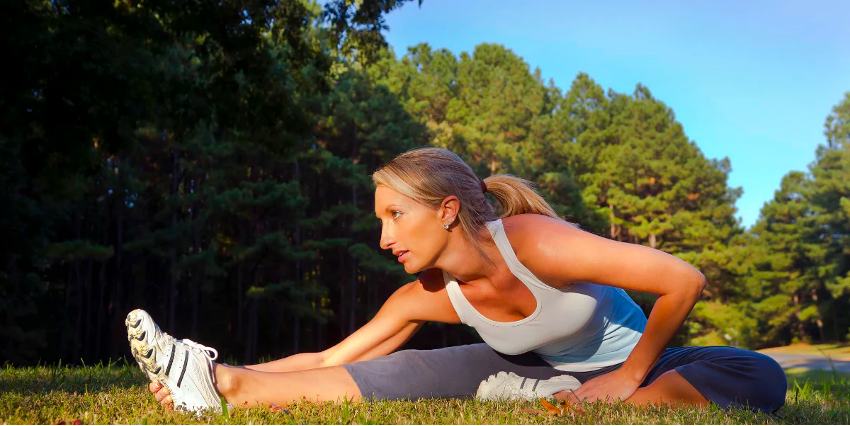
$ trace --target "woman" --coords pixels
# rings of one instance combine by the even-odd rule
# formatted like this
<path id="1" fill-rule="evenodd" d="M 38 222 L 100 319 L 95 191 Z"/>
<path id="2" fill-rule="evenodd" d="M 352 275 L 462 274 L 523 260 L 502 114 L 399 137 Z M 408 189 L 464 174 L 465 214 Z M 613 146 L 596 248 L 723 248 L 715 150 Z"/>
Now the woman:
<path id="1" fill-rule="evenodd" d="M 759 353 L 728 347 L 665 348 L 698 299 L 706 282 L 703 275 L 684 261 L 655 249 L 600 238 L 558 218 L 549 205 L 524 180 L 503 174 L 480 181 L 459 157 L 446 149 L 422 148 L 402 154 L 374 173 L 375 213 L 382 223 L 380 247 L 395 254 L 409 274 L 419 273 L 418 279 L 396 290 L 372 320 L 338 344 L 320 353 L 304 353 L 258 365 L 235 367 L 211 362 L 218 356 L 214 349 L 163 334 L 145 311 L 131 311 L 126 324 L 133 354 L 152 382 L 149 388 L 164 405 L 190 409 L 219 409 L 219 395 L 232 404 L 284 404 L 305 397 L 316 400 L 398 399 L 428 397 L 531 398 L 553 396 L 558 399 L 624 401 L 640 405 L 660 402 L 698 405 L 743 406 L 772 413 L 785 402 L 785 373 L 773 360 Z M 394 353 L 427 321 L 471 325 L 487 343 L 432 350 L 407 350 Z M 660 295 L 648 320 L 623 289 Z M 488 192 L 500 203 L 504 213 L 499 217 L 484 197 Z"/>

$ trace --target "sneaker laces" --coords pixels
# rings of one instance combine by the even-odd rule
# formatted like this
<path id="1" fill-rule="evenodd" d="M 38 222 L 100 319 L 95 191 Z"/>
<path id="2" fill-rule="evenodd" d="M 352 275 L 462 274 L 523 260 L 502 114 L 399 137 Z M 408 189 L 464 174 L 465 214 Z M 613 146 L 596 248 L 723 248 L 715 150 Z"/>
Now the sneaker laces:
<path id="1" fill-rule="evenodd" d="M 204 355 L 209 361 L 213 361 L 217 359 L 218 353 L 216 349 L 200 344 L 189 339 L 182 339 L 181 342 L 186 345 L 190 347 L 195 351 Z"/>

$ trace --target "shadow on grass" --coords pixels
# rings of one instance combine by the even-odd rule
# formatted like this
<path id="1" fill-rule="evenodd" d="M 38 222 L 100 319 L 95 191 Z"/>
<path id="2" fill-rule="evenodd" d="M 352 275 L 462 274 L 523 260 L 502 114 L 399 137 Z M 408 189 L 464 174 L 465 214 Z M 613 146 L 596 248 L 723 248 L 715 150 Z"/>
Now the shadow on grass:
<path id="1" fill-rule="evenodd" d="M 128 389 L 132 387 L 146 385 L 147 379 L 135 364 L 129 364 L 123 359 L 121 363 L 99 364 L 92 366 L 44 366 L 15 368 L 9 365 L 0 370 L 0 393 L 18 392 L 23 394 L 32 393 L 44 393 L 56 391 L 62 391 L 79 394 L 97 392 L 116 387 Z"/>

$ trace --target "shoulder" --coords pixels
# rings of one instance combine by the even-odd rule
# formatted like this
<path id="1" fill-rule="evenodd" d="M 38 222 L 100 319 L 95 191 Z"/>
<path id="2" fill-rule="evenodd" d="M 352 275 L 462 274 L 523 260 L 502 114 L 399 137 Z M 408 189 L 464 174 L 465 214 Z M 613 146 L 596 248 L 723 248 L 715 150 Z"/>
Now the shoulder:
<path id="1" fill-rule="evenodd" d="M 557 287 L 569 284 L 570 280 L 564 281 L 563 266 L 559 260 L 563 258 L 564 251 L 574 249 L 586 235 L 592 235 L 582 230 L 575 224 L 563 220 L 536 214 L 521 214 L 502 219 L 506 234 L 519 261 L 543 282 L 553 287 Z"/>
<path id="2" fill-rule="evenodd" d="M 534 251 L 546 246 L 554 240 L 561 244 L 562 239 L 587 233 L 580 229 L 578 225 L 559 219 L 537 214 L 521 214 L 502 219 L 505 232 L 519 258 L 520 250 L 529 251 L 529 255 L 535 255 Z"/>
<path id="3" fill-rule="evenodd" d="M 612 240 L 584 231 L 565 221 L 540 215 L 520 215 L 505 220 L 505 231 L 520 262 L 542 281 L 554 287 L 576 282 L 586 282 L 617 287 L 629 290 L 657 294 L 668 294 L 684 282 L 696 282 L 693 287 L 700 291 L 706 279 L 700 272 L 686 262 L 670 254 L 645 246 Z M 671 277 L 664 280 L 658 277 Z"/>

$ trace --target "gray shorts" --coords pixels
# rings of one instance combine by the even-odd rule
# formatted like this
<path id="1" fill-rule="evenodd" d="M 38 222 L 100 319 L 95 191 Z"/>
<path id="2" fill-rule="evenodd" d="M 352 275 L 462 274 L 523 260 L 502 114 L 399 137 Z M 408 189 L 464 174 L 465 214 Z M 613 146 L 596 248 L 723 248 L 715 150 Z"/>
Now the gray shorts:
<path id="1" fill-rule="evenodd" d="M 429 350 L 405 350 L 371 360 L 342 365 L 352 377 L 364 398 L 387 399 L 391 400 L 429 398 L 468 398 L 474 396 L 481 381 L 500 371 L 512 372 L 520 376 L 536 379 L 545 379 L 564 374 L 572 375 L 581 383 L 619 368 L 619 364 L 588 372 L 572 372 L 556 370 L 534 353 L 511 356 L 498 353 L 484 343 Z M 760 353 L 731 347 L 678 347 L 667 349 L 641 385 L 646 387 L 667 371 L 675 370 L 709 400 L 722 407 L 745 407 L 770 414 L 784 404 L 787 385 L 784 371 L 774 360 Z"/>

